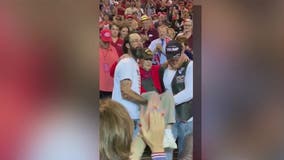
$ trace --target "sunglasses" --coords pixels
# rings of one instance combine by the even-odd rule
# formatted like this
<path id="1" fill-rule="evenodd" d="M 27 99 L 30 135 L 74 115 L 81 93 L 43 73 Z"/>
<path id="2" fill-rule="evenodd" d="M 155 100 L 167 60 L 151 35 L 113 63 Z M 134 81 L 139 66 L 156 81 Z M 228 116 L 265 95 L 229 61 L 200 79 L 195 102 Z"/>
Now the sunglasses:
<path id="1" fill-rule="evenodd" d="M 152 58 L 145 58 L 144 60 L 148 61 L 152 61 Z"/>

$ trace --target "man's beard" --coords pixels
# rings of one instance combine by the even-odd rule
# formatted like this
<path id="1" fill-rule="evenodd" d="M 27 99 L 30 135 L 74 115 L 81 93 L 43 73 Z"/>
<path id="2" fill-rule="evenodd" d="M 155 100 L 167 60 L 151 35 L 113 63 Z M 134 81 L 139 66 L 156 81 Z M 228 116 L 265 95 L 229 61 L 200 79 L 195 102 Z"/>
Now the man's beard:
<path id="1" fill-rule="evenodd" d="M 131 54 L 132 54 L 134 58 L 139 59 L 143 58 L 143 54 L 144 50 L 142 47 L 137 47 L 135 48 L 131 47 L 130 50 L 131 50 Z"/>

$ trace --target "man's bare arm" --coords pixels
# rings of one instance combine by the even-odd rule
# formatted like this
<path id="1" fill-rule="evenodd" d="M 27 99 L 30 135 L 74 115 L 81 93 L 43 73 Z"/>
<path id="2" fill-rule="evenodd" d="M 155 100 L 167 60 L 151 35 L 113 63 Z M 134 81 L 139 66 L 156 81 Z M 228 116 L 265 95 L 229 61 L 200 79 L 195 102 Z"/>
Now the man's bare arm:
<path id="1" fill-rule="evenodd" d="M 131 88 L 132 83 L 131 80 L 127 79 L 120 81 L 121 91 L 122 97 L 127 100 L 132 101 L 132 102 L 144 105 L 147 105 L 147 100 L 140 95 L 133 91 Z"/>

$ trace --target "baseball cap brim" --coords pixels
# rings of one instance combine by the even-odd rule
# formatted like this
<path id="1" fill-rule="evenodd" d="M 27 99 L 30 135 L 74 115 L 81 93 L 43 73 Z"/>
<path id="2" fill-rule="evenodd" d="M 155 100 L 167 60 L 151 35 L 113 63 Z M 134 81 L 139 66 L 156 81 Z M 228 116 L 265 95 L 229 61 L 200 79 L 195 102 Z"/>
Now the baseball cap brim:
<path id="1" fill-rule="evenodd" d="M 112 42 L 112 38 L 110 37 L 101 37 L 101 40 L 104 42 Z"/>
<path id="2" fill-rule="evenodd" d="M 143 59 L 152 59 L 153 58 L 153 54 L 151 50 L 150 49 L 146 49 L 143 54 Z"/>
<path id="3" fill-rule="evenodd" d="M 141 19 L 141 21 L 145 21 L 150 19 L 150 17 L 146 16 L 142 16 Z"/>
<path id="4" fill-rule="evenodd" d="M 176 59 L 180 58 L 181 54 L 182 53 L 167 53 L 166 57 L 168 58 L 166 59 Z"/>

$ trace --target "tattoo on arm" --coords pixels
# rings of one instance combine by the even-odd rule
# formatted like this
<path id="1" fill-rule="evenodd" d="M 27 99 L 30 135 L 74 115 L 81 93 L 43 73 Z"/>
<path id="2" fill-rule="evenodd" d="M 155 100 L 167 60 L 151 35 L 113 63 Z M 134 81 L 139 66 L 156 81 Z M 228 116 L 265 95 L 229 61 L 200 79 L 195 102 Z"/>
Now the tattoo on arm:
<path id="1" fill-rule="evenodd" d="M 147 104 L 147 100 L 140 95 L 133 91 L 131 88 L 132 83 L 131 80 L 127 79 L 120 81 L 121 91 L 122 97 L 127 100 L 131 101 L 135 103 L 146 105 Z"/>

